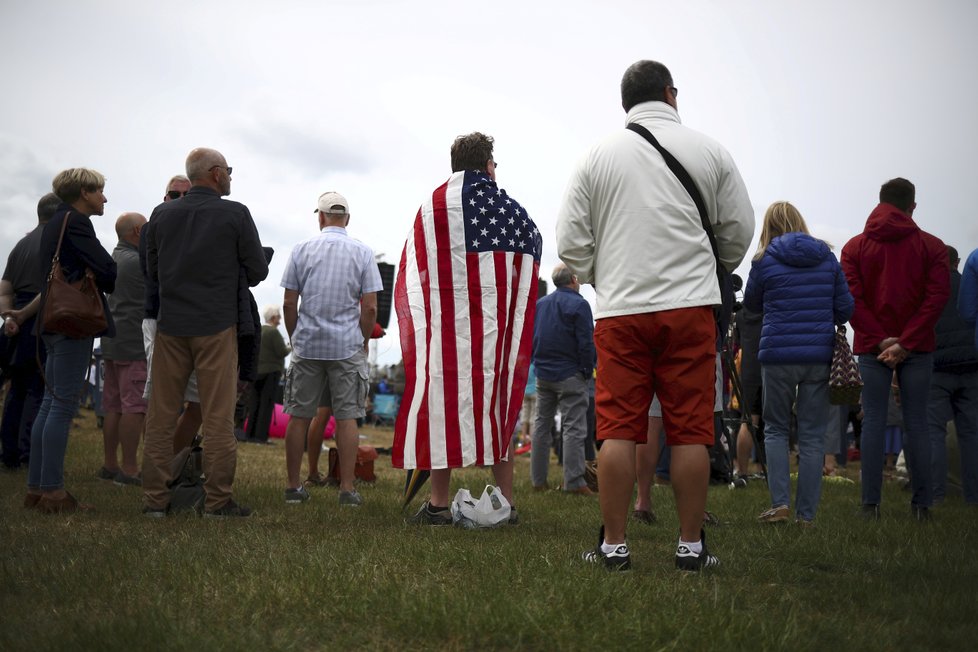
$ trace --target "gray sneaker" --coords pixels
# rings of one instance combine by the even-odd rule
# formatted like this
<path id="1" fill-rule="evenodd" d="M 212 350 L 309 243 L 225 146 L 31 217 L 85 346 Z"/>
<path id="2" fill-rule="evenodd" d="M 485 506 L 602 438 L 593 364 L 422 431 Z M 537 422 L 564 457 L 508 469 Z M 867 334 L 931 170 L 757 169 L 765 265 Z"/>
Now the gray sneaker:
<path id="1" fill-rule="evenodd" d="M 360 507 L 363 502 L 362 496 L 355 490 L 350 492 L 340 491 L 338 500 L 340 506 L 355 507 Z"/>
<path id="2" fill-rule="evenodd" d="M 304 487 L 301 486 L 297 488 L 286 488 L 284 494 L 286 504 L 299 504 L 307 501 L 310 499 L 310 495 Z"/>
<path id="3" fill-rule="evenodd" d="M 416 514 L 406 519 L 406 524 L 417 525 L 444 526 L 449 526 L 453 525 L 453 520 L 450 508 L 436 509 L 432 509 L 430 501 L 426 501 Z"/>

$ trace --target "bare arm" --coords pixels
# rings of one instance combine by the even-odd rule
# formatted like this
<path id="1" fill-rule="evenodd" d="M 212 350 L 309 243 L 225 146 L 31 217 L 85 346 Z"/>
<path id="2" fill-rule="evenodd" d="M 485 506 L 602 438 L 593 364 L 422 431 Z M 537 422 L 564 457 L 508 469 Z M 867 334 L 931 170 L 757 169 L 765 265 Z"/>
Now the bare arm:
<path id="1" fill-rule="evenodd" d="M 363 295 L 361 302 L 360 328 L 364 338 L 364 348 L 366 351 L 376 320 L 378 311 L 377 306 L 377 293 L 368 293 Z"/>
<path id="2" fill-rule="evenodd" d="M 299 294 L 297 290 L 292 290 L 286 289 L 284 293 L 283 306 L 283 317 L 288 335 L 291 342 L 297 324 L 298 310 L 298 304 Z"/>
<path id="3" fill-rule="evenodd" d="M 40 302 L 40 293 L 34 297 L 31 302 L 19 310 L 8 310 L 4 312 L 4 330 L 8 336 L 16 335 L 19 331 L 20 325 L 30 318 L 37 314 Z"/>

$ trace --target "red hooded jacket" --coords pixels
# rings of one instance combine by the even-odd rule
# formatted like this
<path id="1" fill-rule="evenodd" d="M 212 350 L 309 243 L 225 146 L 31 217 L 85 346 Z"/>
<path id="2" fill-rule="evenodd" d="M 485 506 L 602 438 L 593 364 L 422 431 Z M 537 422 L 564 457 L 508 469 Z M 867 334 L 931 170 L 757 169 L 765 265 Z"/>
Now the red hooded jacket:
<path id="1" fill-rule="evenodd" d="M 946 246 L 940 239 L 920 229 L 911 217 L 893 205 L 881 203 L 872 212 L 867 220 L 863 233 L 852 238 L 842 250 L 841 263 L 856 305 L 851 321 L 854 331 L 854 354 L 879 353 L 879 343 L 888 337 L 896 337 L 903 348 L 916 352 L 932 352 L 936 347 L 935 326 L 950 295 L 950 269 Z"/>

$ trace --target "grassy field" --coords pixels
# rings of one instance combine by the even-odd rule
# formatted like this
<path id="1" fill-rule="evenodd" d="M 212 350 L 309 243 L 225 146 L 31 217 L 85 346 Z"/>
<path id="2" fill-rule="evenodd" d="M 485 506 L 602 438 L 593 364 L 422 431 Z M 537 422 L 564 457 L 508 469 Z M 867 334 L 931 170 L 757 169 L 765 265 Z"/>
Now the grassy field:
<path id="1" fill-rule="evenodd" d="M 711 487 L 709 507 L 724 523 L 708 532 L 710 547 L 721 559 L 720 569 L 699 575 L 681 574 L 672 567 L 678 527 L 670 489 L 656 488 L 653 499 L 661 521 L 656 525 L 633 524 L 628 531 L 634 570 L 622 575 L 582 565 L 579 552 L 594 545 L 599 518 L 597 499 L 529 491 L 528 459 L 518 459 L 516 497 L 522 523 L 517 527 L 479 531 L 405 526 L 398 504 L 404 477 L 381 456 L 376 485 L 360 487 L 366 503 L 360 510 L 339 508 L 335 489 L 317 489 L 307 505 L 283 505 L 284 446 L 240 446 L 235 498 L 257 509 L 256 517 L 238 522 L 218 522 L 182 515 L 156 521 L 140 517 L 141 491 L 95 480 L 101 444 L 92 413 L 84 410 L 71 437 L 67 458 L 67 487 L 97 508 L 97 513 L 48 517 L 22 508 L 24 473 L 0 474 L 0 650 L 344 650 L 348 649 L 533 650 L 973 650 L 978 634 L 975 601 L 978 578 L 977 512 L 952 496 L 929 524 L 918 524 L 909 517 L 908 495 L 895 486 L 886 486 L 882 522 L 869 524 L 853 517 L 858 501 L 858 484 L 827 483 L 815 529 L 757 524 L 753 518 L 769 504 L 762 481 L 741 490 Z M 475 469 L 457 473 L 452 484 L 480 491 L 491 474 Z M 390 431 L 370 433 L 376 443 L 390 442 Z M 555 465 L 550 481 L 560 481 Z"/>

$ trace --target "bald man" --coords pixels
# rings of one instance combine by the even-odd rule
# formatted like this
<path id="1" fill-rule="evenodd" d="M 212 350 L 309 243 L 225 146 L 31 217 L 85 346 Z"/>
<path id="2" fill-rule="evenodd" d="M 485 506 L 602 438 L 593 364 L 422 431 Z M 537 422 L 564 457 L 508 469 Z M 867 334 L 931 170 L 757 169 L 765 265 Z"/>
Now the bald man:
<path id="1" fill-rule="evenodd" d="M 147 406 L 143 396 L 147 367 L 142 338 L 142 328 L 144 285 L 138 250 L 141 230 L 147 221 L 143 214 L 128 211 L 119 216 L 115 225 L 118 242 L 112 254 L 117 266 L 118 273 L 115 289 L 106 299 L 116 325 L 116 336 L 100 338 L 104 362 L 103 408 L 105 413 L 103 425 L 104 462 L 96 477 L 122 485 L 141 485 L 137 459 L 137 451 Z"/>
<path id="2" fill-rule="evenodd" d="M 242 274 L 250 288 L 267 278 L 268 265 L 253 218 L 245 205 L 221 198 L 230 194 L 232 169 L 221 152 L 203 147 L 192 150 L 186 159 L 186 174 L 192 186 L 185 196 L 161 204 L 153 210 L 146 239 L 149 282 L 158 283 L 160 300 L 152 370 L 152 390 L 147 418 L 143 465 L 144 515 L 158 519 L 168 514 L 174 430 L 190 373 L 196 370 L 202 418 L 205 502 L 204 518 L 250 517 L 252 510 L 232 500 L 237 444 L 232 432 L 238 361 L 237 339 L 239 280 Z"/>

